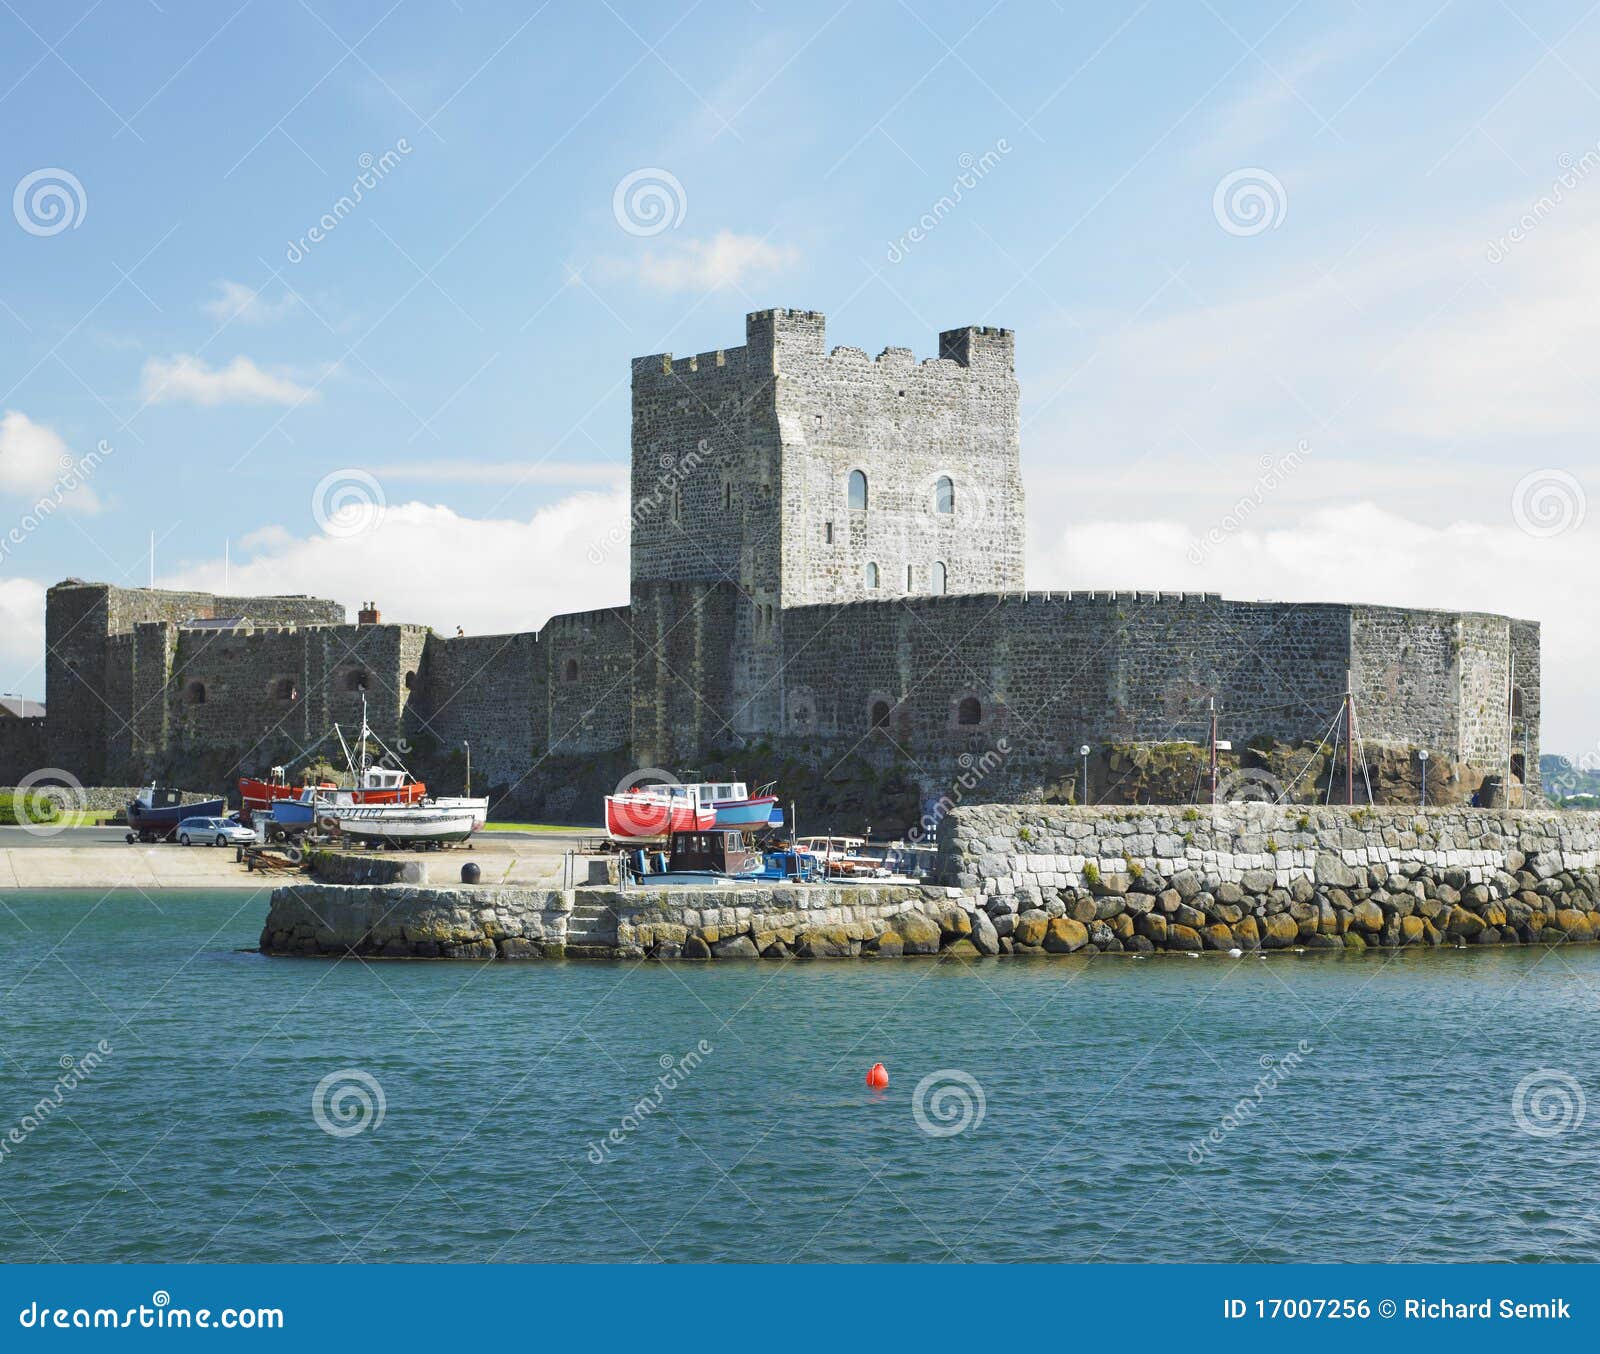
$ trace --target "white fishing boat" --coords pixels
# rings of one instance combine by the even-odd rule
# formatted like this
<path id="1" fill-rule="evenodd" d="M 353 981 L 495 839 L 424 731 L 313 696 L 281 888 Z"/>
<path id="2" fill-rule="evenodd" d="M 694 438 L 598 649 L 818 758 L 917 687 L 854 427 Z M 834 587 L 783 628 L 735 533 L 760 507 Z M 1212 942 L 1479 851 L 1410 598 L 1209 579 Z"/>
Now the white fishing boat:
<path id="1" fill-rule="evenodd" d="M 429 846 L 466 841 L 487 819 L 488 800 L 468 796 L 419 799 L 408 802 L 364 802 L 347 792 L 315 790 L 308 793 L 318 830 L 365 843 L 395 846 Z M 401 764 L 394 768 L 372 765 L 367 754 L 370 741 L 398 764 L 398 759 L 368 725 L 366 701 L 363 695 L 361 727 L 355 756 L 336 725 L 335 729 L 357 785 L 372 790 L 402 792 L 405 786 L 416 784 Z"/>
<path id="2" fill-rule="evenodd" d="M 317 826 L 327 832 L 337 831 L 344 837 L 358 841 L 388 845 L 427 845 L 466 841 L 481 823 L 472 808 L 445 808 L 424 802 L 414 805 L 379 805 L 335 804 L 317 805 Z"/>

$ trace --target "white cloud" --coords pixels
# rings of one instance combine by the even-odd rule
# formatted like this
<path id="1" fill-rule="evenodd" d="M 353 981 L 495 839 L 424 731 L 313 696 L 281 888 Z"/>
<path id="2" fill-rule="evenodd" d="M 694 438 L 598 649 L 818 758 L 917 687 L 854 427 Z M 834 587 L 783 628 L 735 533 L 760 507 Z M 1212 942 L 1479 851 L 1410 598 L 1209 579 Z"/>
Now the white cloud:
<path id="1" fill-rule="evenodd" d="M 201 309 L 220 323 L 237 321 L 248 324 L 266 324 L 282 318 L 299 305 L 293 293 L 285 293 L 275 301 L 270 301 L 258 290 L 237 282 L 224 280 L 216 283 L 217 295 L 202 304 Z"/>
<path id="2" fill-rule="evenodd" d="M 1544 751 L 1580 754 L 1600 746 L 1591 674 L 1600 669 L 1600 631 L 1591 624 L 1593 580 L 1600 574 L 1600 534 L 1589 524 L 1540 540 L 1508 522 L 1430 521 L 1363 502 L 1308 511 L 1268 530 L 1249 528 L 1226 537 L 1195 564 L 1192 548 L 1204 530 L 1173 519 L 1087 519 L 1080 525 L 1033 533 L 1028 561 L 1029 587 L 1214 592 L 1232 600 L 1337 601 L 1497 613 L 1541 622 Z"/>
<path id="3" fill-rule="evenodd" d="M 43 669 L 45 585 L 30 579 L 15 577 L 0 577 L 0 671 L 6 691 L 18 693 L 34 699 L 43 699 L 45 686 Z"/>
<path id="4" fill-rule="evenodd" d="M 196 355 L 178 354 L 170 358 L 149 358 L 142 369 L 142 394 L 149 403 L 186 402 L 208 406 L 230 403 L 272 403 L 289 405 L 316 398 L 316 390 L 298 384 L 287 376 L 266 371 L 246 356 L 238 356 L 225 366 L 213 368 Z"/>
<path id="5" fill-rule="evenodd" d="M 552 614 L 628 603 L 628 507 L 625 487 L 607 492 L 580 492 L 538 511 L 528 520 L 470 518 L 443 506 L 412 502 L 387 506 L 375 528 L 348 537 L 320 534 L 300 537 L 279 526 L 252 533 L 235 553 L 227 579 L 235 594 L 302 592 L 341 601 L 353 612 L 362 600 L 377 599 L 386 620 L 426 623 L 449 635 L 460 625 L 470 634 L 517 632 L 537 628 Z M 161 586 L 217 590 L 223 585 L 221 559 L 189 565 L 159 580 Z M 256 552 L 241 562 L 244 549 Z"/>
<path id="6" fill-rule="evenodd" d="M 601 262 L 604 270 L 613 275 L 631 277 L 646 287 L 665 292 L 716 290 L 759 282 L 799 263 L 799 251 L 793 247 L 770 244 L 764 238 L 721 230 L 709 241 L 693 239 L 672 240 L 663 247 L 653 245 L 631 260 L 608 259 Z"/>
<path id="7" fill-rule="evenodd" d="M 49 427 L 34 422 L 20 411 L 7 411 L 0 419 L 0 491 L 32 498 L 60 496 L 60 507 L 79 511 L 96 511 L 101 505 L 75 469 L 79 461 L 60 436 Z M 70 472 L 74 486 L 67 489 L 65 481 Z"/>

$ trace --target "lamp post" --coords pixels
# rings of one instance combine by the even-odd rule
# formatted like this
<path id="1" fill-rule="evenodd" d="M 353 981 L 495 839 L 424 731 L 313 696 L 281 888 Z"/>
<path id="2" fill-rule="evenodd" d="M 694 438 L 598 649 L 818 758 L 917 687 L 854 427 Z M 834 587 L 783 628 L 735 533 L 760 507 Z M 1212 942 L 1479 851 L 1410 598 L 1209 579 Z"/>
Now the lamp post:
<path id="1" fill-rule="evenodd" d="M 1080 748 L 1080 755 L 1082 759 L 1082 785 L 1083 801 L 1086 806 L 1090 802 L 1089 789 L 1088 757 L 1090 752 L 1090 745 L 1084 743 Z"/>
<path id="2" fill-rule="evenodd" d="M 1418 755 L 1421 766 L 1421 807 L 1426 808 L 1426 792 L 1427 788 L 1426 781 L 1429 752 L 1425 749 L 1420 749 Z"/>

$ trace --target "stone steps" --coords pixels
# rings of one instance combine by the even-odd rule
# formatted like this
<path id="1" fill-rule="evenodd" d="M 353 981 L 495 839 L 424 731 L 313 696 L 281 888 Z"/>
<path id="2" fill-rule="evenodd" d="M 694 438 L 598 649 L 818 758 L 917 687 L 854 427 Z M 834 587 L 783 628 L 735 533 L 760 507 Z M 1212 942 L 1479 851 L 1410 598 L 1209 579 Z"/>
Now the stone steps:
<path id="1" fill-rule="evenodd" d="M 617 941 L 617 913 L 612 905 L 593 902 L 578 902 L 567 919 L 567 942 L 569 946 L 586 946 L 591 945 L 614 946 Z"/>

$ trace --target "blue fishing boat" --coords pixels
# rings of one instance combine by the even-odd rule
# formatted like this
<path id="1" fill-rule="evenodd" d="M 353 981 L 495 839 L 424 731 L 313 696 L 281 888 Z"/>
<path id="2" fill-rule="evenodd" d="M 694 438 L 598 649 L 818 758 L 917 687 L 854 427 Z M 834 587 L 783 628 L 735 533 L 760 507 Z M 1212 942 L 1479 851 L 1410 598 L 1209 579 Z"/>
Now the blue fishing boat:
<path id="1" fill-rule="evenodd" d="M 781 823 L 781 811 L 776 793 L 772 793 L 775 783 L 761 787 L 755 796 L 749 795 L 745 782 L 724 782 L 694 783 L 684 786 L 691 800 L 702 810 L 709 809 L 716 813 L 714 826 L 718 828 L 736 828 L 748 830 L 769 826 L 775 810 Z"/>
<path id="2" fill-rule="evenodd" d="M 141 792 L 127 805 L 128 841 L 152 842 L 172 839 L 180 820 L 197 817 L 222 817 L 225 813 L 225 801 L 221 798 L 194 800 L 184 803 L 181 791 L 159 787 L 154 784 Z"/>

